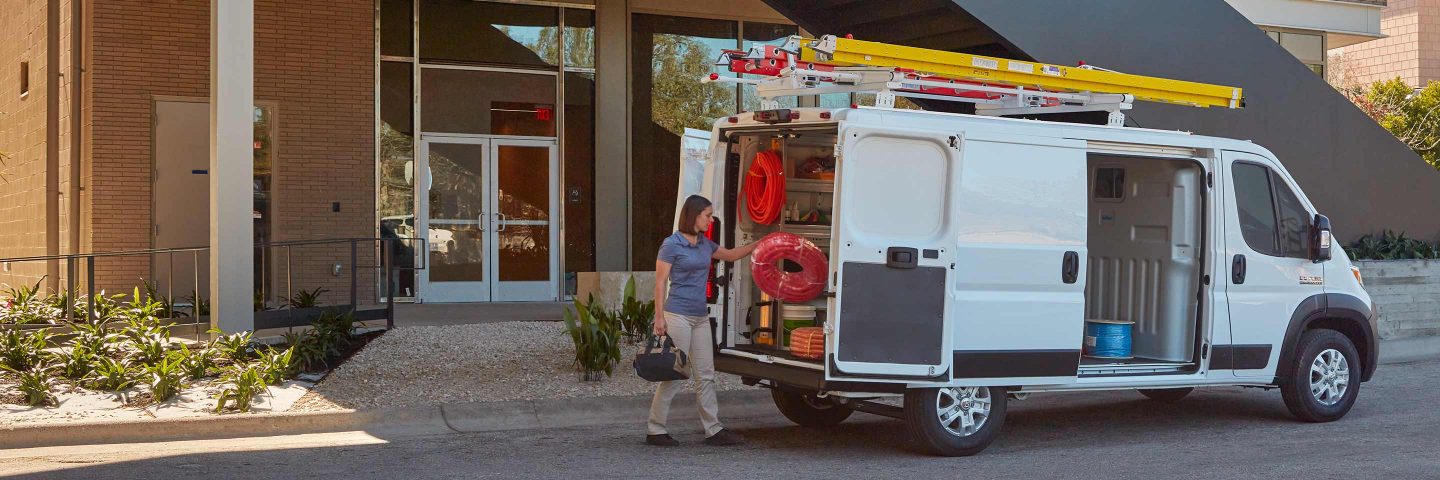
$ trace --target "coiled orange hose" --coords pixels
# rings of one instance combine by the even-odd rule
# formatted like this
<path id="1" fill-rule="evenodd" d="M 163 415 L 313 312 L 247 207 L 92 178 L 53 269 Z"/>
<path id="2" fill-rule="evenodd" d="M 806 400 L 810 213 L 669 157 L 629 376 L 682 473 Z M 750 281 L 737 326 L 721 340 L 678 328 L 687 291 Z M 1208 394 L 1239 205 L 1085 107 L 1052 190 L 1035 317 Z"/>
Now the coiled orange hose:
<path id="1" fill-rule="evenodd" d="M 776 151 L 762 151 L 757 154 L 748 171 L 744 187 L 747 212 L 756 223 L 768 225 L 778 220 L 785 204 L 785 179 L 782 158 Z"/>

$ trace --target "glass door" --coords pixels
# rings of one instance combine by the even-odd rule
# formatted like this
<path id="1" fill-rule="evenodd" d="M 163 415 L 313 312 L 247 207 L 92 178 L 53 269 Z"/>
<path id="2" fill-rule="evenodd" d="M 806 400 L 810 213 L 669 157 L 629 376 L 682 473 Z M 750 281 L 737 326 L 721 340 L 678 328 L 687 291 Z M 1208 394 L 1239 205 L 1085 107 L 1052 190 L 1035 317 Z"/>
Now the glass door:
<path id="1" fill-rule="evenodd" d="M 491 275 L 488 257 L 491 250 L 489 206 L 494 204 L 490 187 L 490 145 L 488 140 L 471 138 L 445 138 L 421 141 L 419 152 L 420 193 L 417 197 L 419 217 L 417 228 L 427 239 L 427 268 L 420 271 L 422 300 L 430 302 L 463 302 L 486 301 L 491 299 Z"/>
<path id="2" fill-rule="evenodd" d="M 491 140 L 493 195 L 492 223 L 493 227 L 492 256 L 493 277 L 496 281 L 492 288 L 493 299 L 499 301 L 558 301 L 559 241 L 558 215 L 559 193 L 558 157 L 555 142 L 542 140 L 496 139 Z"/>
<path id="3" fill-rule="evenodd" d="M 557 147 L 553 140 L 477 137 L 434 137 L 421 141 L 419 166 L 423 195 L 418 196 L 417 211 L 422 212 L 417 229 L 428 233 L 428 269 L 420 270 L 422 302 L 558 301 L 559 250 L 558 199 L 559 184 Z"/>

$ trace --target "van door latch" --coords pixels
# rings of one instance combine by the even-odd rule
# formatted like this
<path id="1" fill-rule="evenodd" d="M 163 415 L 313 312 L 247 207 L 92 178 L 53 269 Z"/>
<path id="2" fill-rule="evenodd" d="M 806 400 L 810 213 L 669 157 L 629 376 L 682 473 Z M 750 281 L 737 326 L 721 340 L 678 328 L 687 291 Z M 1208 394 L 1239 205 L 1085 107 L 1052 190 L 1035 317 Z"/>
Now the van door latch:
<path id="1" fill-rule="evenodd" d="M 1074 284 L 1078 279 L 1079 260 L 1077 252 L 1071 251 L 1066 251 L 1062 263 L 1062 281 L 1067 284 Z"/>

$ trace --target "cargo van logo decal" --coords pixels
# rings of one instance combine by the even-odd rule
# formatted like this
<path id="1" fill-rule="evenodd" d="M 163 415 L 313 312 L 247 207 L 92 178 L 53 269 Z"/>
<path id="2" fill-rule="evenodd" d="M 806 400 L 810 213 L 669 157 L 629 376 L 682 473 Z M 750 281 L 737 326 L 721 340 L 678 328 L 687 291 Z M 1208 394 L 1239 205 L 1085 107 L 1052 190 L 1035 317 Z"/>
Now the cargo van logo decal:
<path id="1" fill-rule="evenodd" d="M 1319 285 L 1323 284 L 1323 277 L 1319 276 L 1300 276 L 1300 284 L 1305 285 Z"/>

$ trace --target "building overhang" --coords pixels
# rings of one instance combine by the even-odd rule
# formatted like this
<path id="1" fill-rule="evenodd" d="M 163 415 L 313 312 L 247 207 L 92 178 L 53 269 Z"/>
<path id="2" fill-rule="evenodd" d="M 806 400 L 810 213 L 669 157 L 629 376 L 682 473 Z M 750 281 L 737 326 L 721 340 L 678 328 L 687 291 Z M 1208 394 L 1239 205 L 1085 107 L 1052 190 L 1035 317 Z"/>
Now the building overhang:
<path id="1" fill-rule="evenodd" d="M 1379 0 L 1226 0 L 1234 9 L 1258 26 L 1324 32 L 1326 37 L 1326 47 L 1333 49 L 1384 37 L 1381 31 L 1381 14 L 1386 2 Z"/>

